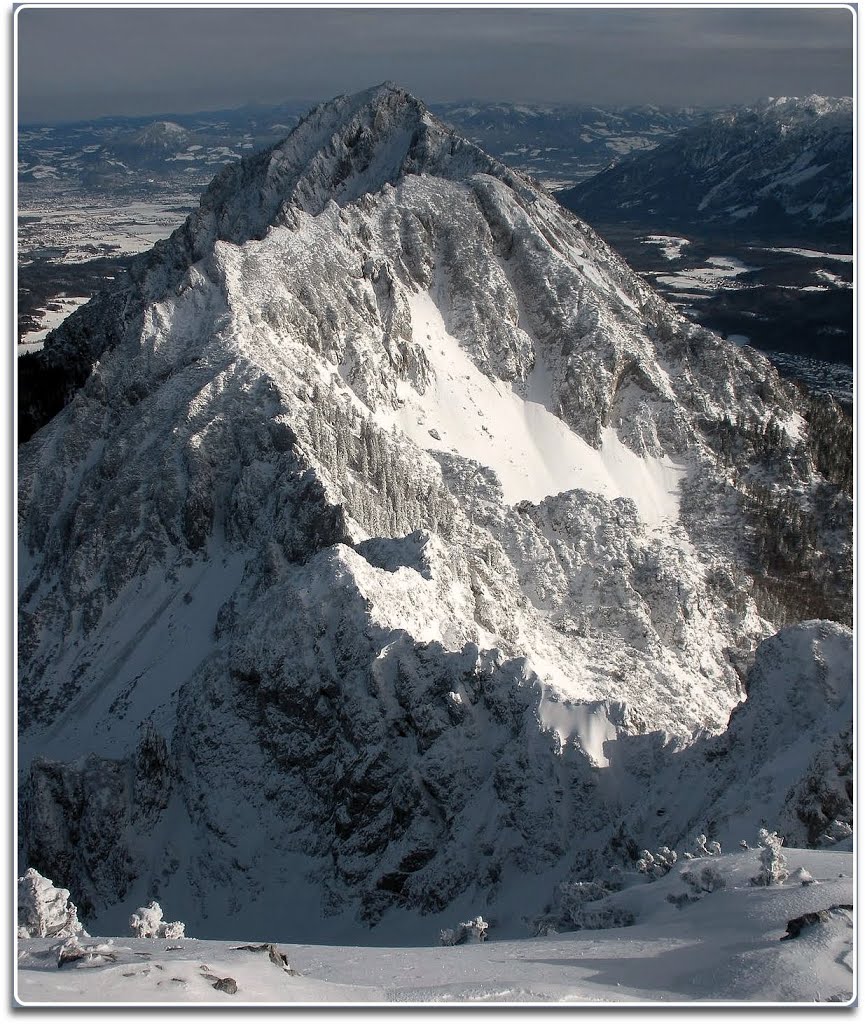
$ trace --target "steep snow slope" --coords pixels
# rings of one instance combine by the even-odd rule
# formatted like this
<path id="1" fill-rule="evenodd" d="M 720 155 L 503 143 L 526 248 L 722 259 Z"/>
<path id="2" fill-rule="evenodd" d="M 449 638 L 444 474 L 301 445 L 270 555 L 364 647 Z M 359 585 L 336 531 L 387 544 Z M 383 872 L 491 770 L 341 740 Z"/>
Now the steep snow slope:
<path id="1" fill-rule="evenodd" d="M 651 792 L 626 825 L 639 844 L 657 842 L 677 847 L 690 833 L 712 824 L 713 833 L 727 846 L 747 835 L 755 805 L 760 804 L 763 825 L 779 829 L 791 845 L 816 844 L 835 819 L 853 820 L 853 778 L 852 743 L 853 695 L 849 680 L 852 658 L 852 635 L 845 627 L 825 622 L 812 622 L 784 630 L 760 644 L 745 683 L 747 699 L 733 711 L 727 730 L 719 736 L 703 738 L 668 761 L 669 766 L 651 780 Z M 616 750 L 623 759 L 646 760 L 647 750 L 637 740 L 632 751 L 625 743 Z M 620 763 L 619 770 L 626 776 L 626 766 Z"/>
<path id="2" fill-rule="evenodd" d="M 796 395 L 761 356 L 694 329 L 653 293 L 593 233 L 537 188 L 443 127 L 411 95 L 387 86 L 317 107 L 283 143 L 219 174 L 186 225 L 135 264 L 129 281 L 95 299 L 49 336 L 38 366 L 62 378 L 56 417 L 42 396 L 21 396 L 35 434 L 19 450 L 19 679 L 22 857 L 74 893 L 97 922 L 116 924 L 122 900 L 163 894 L 201 934 L 277 921 L 286 892 L 305 909 L 301 922 L 332 941 L 357 919 L 386 926 L 449 907 L 468 893 L 494 907 L 516 886 L 526 911 L 580 854 L 601 851 L 646 782 L 639 767 L 613 786 L 616 746 L 658 729 L 683 741 L 724 728 L 755 645 L 773 629 L 749 594 L 758 563 L 759 520 L 741 507 L 749 485 L 806 507 L 821 487 Z M 830 567 L 850 546 L 833 521 L 831 543 L 816 529 L 813 542 Z"/>
<path id="3" fill-rule="evenodd" d="M 553 401 L 551 376 L 538 358 L 524 385 L 522 393 L 484 374 L 446 328 L 444 316 L 429 293 L 412 293 L 407 298 L 413 336 L 418 338 L 431 372 L 431 381 L 422 395 L 407 383 L 398 393 L 399 408 L 380 412 L 379 419 L 386 427 L 395 424 L 420 447 L 456 453 L 494 471 L 502 484 L 504 499 L 509 505 L 524 500 L 536 501 L 577 487 L 609 497 L 627 497 L 634 501 L 643 521 L 653 526 L 665 519 L 675 522 L 678 516 L 678 484 L 687 467 L 666 457 L 640 456 L 624 445 L 612 428 L 603 428 L 600 449 L 593 448 L 551 411 Z M 439 424 L 445 425 L 438 439 L 431 432 Z"/>

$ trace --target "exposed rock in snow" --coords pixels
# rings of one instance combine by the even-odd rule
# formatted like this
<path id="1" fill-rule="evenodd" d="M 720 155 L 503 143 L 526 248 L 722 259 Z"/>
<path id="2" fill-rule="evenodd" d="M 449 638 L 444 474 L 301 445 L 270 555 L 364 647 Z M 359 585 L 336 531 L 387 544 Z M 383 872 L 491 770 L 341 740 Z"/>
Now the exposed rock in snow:
<path id="1" fill-rule="evenodd" d="M 820 804 L 792 746 L 806 720 L 811 738 L 797 749 L 817 773 L 820 744 L 849 724 L 850 631 L 817 622 L 769 641 L 748 679 L 749 697 L 720 740 L 757 645 L 776 625 L 750 595 L 760 563 L 759 517 L 742 509 L 747 485 L 804 508 L 825 483 L 813 465 L 797 394 L 760 355 L 695 329 L 641 282 L 595 234 L 533 184 L 455 135 L 403 90 L 388 86 L 316 107 L 284 142 L 221 172 L 185 225 L 137 261 L 127 281 L 83 307 L 48 337 L 38 367 L 61 385 L 22 397 L 22 413 L 35 433 L 19 452 L 22 855 L 70 883 L 99 921 L 118 921 L 120 900 L 167 899 L 198 933 L 280 922 L 287 892 L 299 909 L 291 933 L 397 922 L 404 916 L 496 908 L 511 925 L 534 907 L 520 879 L 569 877 L 575 858 L 599 856 L 621 826 L 688 787 L 658 838 L 672 845 L 724 810 L 738 838 L 781 809 L 789 786 L 804 786 L 798 803 Z M 842 523 L 814 527 L 813 551 L 850 551 Z M 708 772 L 698 759 L 727 745 L 736 770 Z M 778 769 L 763 789 L 741 787 L 768 766 Z M 792 669 L 776 684 L 771 650 Z M 762 691 L 786 686 L 787 706 Z M 797 430 L 768 429 L 776 416 Z M 735 473 L 723 453 L 737 450 Z"/>
<path id="2" fill-rule="evenodd" d="M 279 951 L 273 943 L 265 943 L 258 945 L 242 945 L 233 948 L 244 951 L 257 952 L 266 952 L 271 963 L 290 974 L 297 974 L 290 966 L 288 958 L 286 954 Z"/>
<path id="3" fill-rule="evenodd" d="M 848 927 L 852 927 L 852 921 L 851 917 L 853 909 L 852 903 L 840 905 L 836 904 L 822 910 L 804 914 L 790 920 L 787 926 L 787 932 L 781 937 L 781 941 L 799 938 L 808 929 L 828 925 L 837 921 Z"/>

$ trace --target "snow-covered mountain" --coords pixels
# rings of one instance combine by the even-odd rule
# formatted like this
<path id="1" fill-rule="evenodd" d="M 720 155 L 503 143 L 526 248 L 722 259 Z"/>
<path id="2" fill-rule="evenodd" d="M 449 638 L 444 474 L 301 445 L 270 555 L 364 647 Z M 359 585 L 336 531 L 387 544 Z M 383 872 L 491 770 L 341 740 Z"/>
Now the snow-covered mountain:
<path id="1" fill-rule="evenodd" d="M 288 132 L 305 108 L 291 103 L 274 106 L 166 115 L 155 120 L 141 117 L 112 117 L 72 123 L 24 125 L 18 129 L 17 178 L 29 205 L 45 202 L 47 210 L 51 208 L 47 198 L 73 190 L 92 200 L 103 201 L 115 190 L 158 194 L 164 189 L 202 189 L 221 166 L 253 150 L 273 144 Z"/>
<path id="2" fill-rule="evenodd" d="M 630 154 L 590 180 L 557 194 L 563 204 L 591 221 L 662 219 L 672 227 L 743 231 L 755 235 L 804 239 L 822 237 L 849 244 L 852 227 L 853 99 L 810 96 L 803 99 L 784 97 L 723 113 L 686 130 L 651 151 Z"/>
<path id="3" fill-rule="evenodd" d="M 44 351 L 20 358 L 19 541 L 19 690 L 22 860 L 72 892 L 88 919 L 108 933 L 127 917 L 129 901 L 163 897 L 198 935 L 226 933 L 226 921 L 253 934 L 332 937 L 378 922 L 383 935 L 422 914 L 491 913 L 514 932 L 560 879 L 601 863 L 655 793 L 641 749 L 670 780 L 687 777 L 697 800 L 679 815 L 671 793 L 666 833 L 691 829 L 701 782 L 687 744 L 721 732 L 766 658 L 749 671 L 756 646 L 784 622 L 818 614 L 849 618 L 850 499 L 839 478 L 827 426 L 763 357 L 692 326 L 651 290 L 597 236 L 545 192 L 456 134 L 401 88 L 389 85 L 317 106 L 282 143 L 221 171 L 184 225 L 47 337 Z M 831 681 L 808 696 L 815 743 L 785 748 L 784 779 L 806 787 L 817 756 L 843 724 L 833 708 L 851 681 L 850 630 L 830 624 L 794 627 L 784 643 Z M 766 812 L 798 814 L 798 791 L 780 795 L 780 783 L 741 800 L 729 828 L 756 828 Z M 709 796 L 729 807 L 752 769 L 744 756 Z M 736 746 L 748 714 L 737 712 L 726 734 Z M 832 658 L 807 638 L 828 629 Z M 754 690 L 771 704 L 775 682 Z"/>
<path id="4" fill-rule="evenodd" d="M 602 170 L 614 159 L 628 153 L 653 149 L 679 132 L 709 117 L 709 111 L 692 108 L 662 108 L 650 105 L 606 108 L 586 105 L 551 105 L 474 102 L 434 104 L 431 108 L 436 115 L 486 151 L 547 184 L 584 180 Z"/>
<path id="5" fill-rule="evenodd" d="M 18 184 L 36 184 L 28 194 L 32 203 L 53 187 L 82 187 L 87 194 L 94 187 L 129 187 L 150 182 L 154 188 L 173 183 L 202 188 L 220 165 L 282 139 L 307 107 L 291 101 L 275 105 L 257 105 L 228 110 L 165 115 L 157 120 L 115 117 L 67 124 L 22 125 L 18 136 Z M 638 149 L 649 149 L 709 115 L 707 111 L 649 106 L 605 108 L 581 105 L 550 106 L 469 101 L 431 105 L 434 114 L 491 154 L 544 181 L 568 185 L 603 169 L 613 157 Z"/>

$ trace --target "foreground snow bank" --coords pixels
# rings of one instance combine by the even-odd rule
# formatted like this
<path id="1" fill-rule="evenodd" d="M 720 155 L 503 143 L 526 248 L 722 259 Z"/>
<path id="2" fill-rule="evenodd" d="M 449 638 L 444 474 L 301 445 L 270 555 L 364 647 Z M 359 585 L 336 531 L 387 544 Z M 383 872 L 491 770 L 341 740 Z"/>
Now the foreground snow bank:
<path id="1" fill-rule="evenodd" d="M 779 1002 L 850 1001 L 854 993 L 852 939 L 853 854 L 793 849 L 785 851 L 792 872 L 807 870 L 815 881 L 807 885 L 791 879 L 784 884 L 758 888 L 750 883 L 760 861 L 755 849 L 711 858 L 711 864 L 724 876 L 725 886 L 679 906 L 670 898 L 685 888 L 680 864 L 657 881 L 633 885 L 609 897 L 633 913 L 635 925 L 512 941 L 491 941 L 457 947 L 434 946 L 432 934 L 424 947 L 394 949 L 296 945 L 280 947 L 275 958 L 268 947 L 221 941 L 138 939 L 93 940 L 91 955 L 82 941 L 83 956 L 57 967 L 61 943 L 46 938 L 19 942 L 17 997 L 23 1003 L 211 1003 L 215 1005 L 419 1002 L 423 1003 L 526 1002 L 760 1001 Z"/>

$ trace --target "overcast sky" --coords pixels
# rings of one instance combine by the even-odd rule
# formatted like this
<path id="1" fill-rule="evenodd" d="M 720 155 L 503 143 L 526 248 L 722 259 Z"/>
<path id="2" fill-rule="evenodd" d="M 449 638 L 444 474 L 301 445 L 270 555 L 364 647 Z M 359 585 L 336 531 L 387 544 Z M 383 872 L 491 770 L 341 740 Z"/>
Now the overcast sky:
<path id="1" fill-rule="evenodd" d="M 51 10 L 28 7 L 18 14 L 19 117 L 21 121 L 87 118 L 111 114 L 177 113 L 240 106 L 247 102 L 316 101 L 392 79 L 428 102 L 475 98 L 550 103 L 717 105 L 748 102 L 767 95 L 852 94 L 853 15 L 848 9 L 619 9 L 449 10 L 156 9 Z"/>

